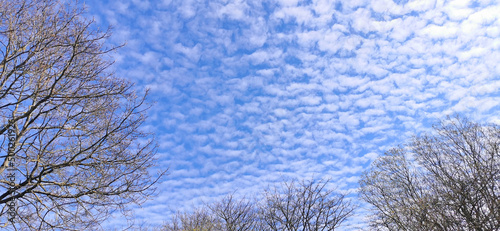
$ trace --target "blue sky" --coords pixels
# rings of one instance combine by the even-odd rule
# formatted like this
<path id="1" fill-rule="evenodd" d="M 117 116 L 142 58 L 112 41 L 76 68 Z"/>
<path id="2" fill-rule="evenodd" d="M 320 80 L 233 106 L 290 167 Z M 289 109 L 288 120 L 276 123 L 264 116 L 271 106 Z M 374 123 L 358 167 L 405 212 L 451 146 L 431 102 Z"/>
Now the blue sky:
<path id="1" fill-rule="evenodd" d="M 99 26 L 113 25 L 114 29 L 110 44 L 128 43 L 114 54 L 116 75 L 137 83 L 137 90 L 151 89 L 150 99 L 157 102 L 150 111 L 145 129 L 155 132 L 159 145 L 159 166 L 170 168 L 169 174 L 159 186 L 158 196 L 135 211 L 138 218 L 160 225 L 175 210 L 188 211 L 194 205 L 211 201 L 236 190 L 241 195 L 256 195 L 269 185 L 285 177 L 304 178 L 330 178 L 339 191 L 355 195 L 358 177 L 377 156 L 415 134 L 428 131 L 431 124 L 453 113 L 460 113 L 482 122 L 500 122 L 500 5 L 498 1 L 386 0 L 348 0 L 344 1 L 322 0 L 234 0 L 165 0 L 161 1 L 135 0 L 105 1 L 87 0 L 88 15 L 94 18 Z M 357 229 L 364 225 L 362 211 L 344 229 Z M 117 227 L 122 221 L 117 217 L 108 224 Z"/>

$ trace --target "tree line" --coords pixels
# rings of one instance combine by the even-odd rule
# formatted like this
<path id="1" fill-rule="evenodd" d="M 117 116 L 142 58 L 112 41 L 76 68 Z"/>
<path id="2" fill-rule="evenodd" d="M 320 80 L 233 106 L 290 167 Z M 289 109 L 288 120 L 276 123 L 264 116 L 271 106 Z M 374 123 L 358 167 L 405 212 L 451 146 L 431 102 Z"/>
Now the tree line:
<path id="1" fill-rule="evenodd" d="M 371 212 L 370 226 L 373 230 L 438 231 L 491 231 L 500 230 L 500 126 L 496 124 L 480 124 L 463 117 L 457 116 L 447 118 L 434 126 L 432 133 L 414 137 L 404 144 L 390 150 L 376 159 L 360 178 L 359 185 L 359 198 L 368 203 Z M 191 213 L 179 213 L 174 216 L 172 221 L 164 226 L 161 230 L 175 231 L 184 230 L 270 230 L 274 231 L 283 230 L 334 230 L 356 212 L 356 205 L 342 195 L 326 189 L 329 181 L 305 181 L 298 184 L 292 180 L 270 190 L 265 190 L 261 201 L 238 201 L 230 195 L 216 203 L 202 207 Z"/>
<path id="2" fill-rule="evenodd" d="M 159 168 L 156 164 L 157 142 L 152 134 L 141 129 L 150 106 L 146 100 L 147 92 L 137 92 L 131 83 L 115 75 L 109 68 L 114 63 L 109 53 L 120 47 L 108 46 L 106 42 L 111 34 L 109 30 L 100 30 L 93 21 L 86 18 L 81 4 L 71 0 L 0 0 L 0 147 L 0 227 L 9 230 L 103 230 L 101 224 L 118 210 L 126 215 L 132 204 L 139 205 L 154 196 L 156 183 L 166 174 L 165 168 L 155 175 L 150 170 Z M 446 118 L 434 126 L 433 132 L 413 137 L 407 142 L 380 155 L 363 174 L 359 183 L 359 198 L 369 204 L 371 228 L 375 230 L 461 230 L 487 231 L 500 230 L 500 128 L 498 124 L 476 123 L 462 116 Z M 218 201 L 186 213 L 178 213 L 159 230 L 336 230 L 356 212 L 357 205 L 345 195 L 333 190 L 328 180 L 302 180 L 293 179 L 264 190 L 259 200 L 239 198 L 231 194 Z"/>
<path id="3" fill-rule="evenodd" d="M 335 230 L 351 215 L 356 207 L 344 194 L 335 193 L 333 189 L 326 188 L 331 186 L 327 180 L 305 181 L 289 180 L 264 190 L 262 200 L 237 199 L 231 193 L 216 203 L 208 204 L 192 212 L 184 213 L 177 213 L 170 222 L 164 225 L 160 230 L 169 231 L 192 230 L 214 231 L 216 230 L 239 231 L 268 230 L 288 230 L 292 231 Z"/>

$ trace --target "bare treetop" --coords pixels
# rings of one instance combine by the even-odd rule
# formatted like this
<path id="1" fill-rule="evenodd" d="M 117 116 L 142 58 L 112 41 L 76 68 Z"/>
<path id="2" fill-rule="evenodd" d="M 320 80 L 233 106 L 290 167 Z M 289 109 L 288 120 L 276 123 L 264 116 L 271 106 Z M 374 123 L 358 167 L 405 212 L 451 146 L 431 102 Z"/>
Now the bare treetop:
<path id="1" fill-rule="evenodd" d="M 125 204 L 141 202 L 153 193 L 152 185 L 159 179 L 151 177 L 147 170 L 153 166 L 156 147 L 151 135 L 139 129 L 145 118 L 144 96 L 138 96 L 132 89 L 132 85 L 106 70 L 113 63 L 105 57 L 112 50 L 105 47 L 104 42 L 111 34 L 93 29 L 93 22 L 82 17 L 82 11 L 74 1 L 45 0 L 41 1 L 19 0 L 0 0 L 0 115 L 1 121 L 0 133 L 3 137 L 0 171 L 5 176 L 9 167 L 15 167 L 15 184 L 5 180 L 0 181 L 0 203 L 3 207 L 0 215 L 5 214 L 11 201 L 16 203 L 16 220 L 6 227 L 36 230 L 64 229 L 77 230 L 95 228 L 115 210 L 123 210 Z M 14 152 L 8 152 L 8 130 L 16 134 L 12 142 Z"/>
<path id="2" fill-rule="evenodd" d="M 434 127 L 434 133 L 413 138 L 408 145 L 391 150 L 374 162 L 371 169 L 364 175 L 361 181 L 361 197 L 373 206 L 374 216 L 372 223 L 375 227 L 391 230 L 471 230 L 492 231 L 500 229 L 500 126 L 492 124 L 480 124 L 460 117 L 446 119 Z"/>
<path id="3" fill-rule="evenodd" d="M 313 231 L 327 230 L 332 231 L 338 229 L 346 219 L 352 216 L 356 206 L 343 194 L 339 194 L 332 190 L 328 189 L 330 182 L 326 180 L 310 180 L 306 181 L 288 180 L 281 183 L 264 191 L 261 200 L 236 199 L 233 194 L 228 194 L 219 201 L 196 210 L 191 213 L 179 213 L 173 217 L 172 221 L 164 225 L 160 230 L 173 231 L 187 230 L 192 231 L 204 230 L 245 231 Z"/>

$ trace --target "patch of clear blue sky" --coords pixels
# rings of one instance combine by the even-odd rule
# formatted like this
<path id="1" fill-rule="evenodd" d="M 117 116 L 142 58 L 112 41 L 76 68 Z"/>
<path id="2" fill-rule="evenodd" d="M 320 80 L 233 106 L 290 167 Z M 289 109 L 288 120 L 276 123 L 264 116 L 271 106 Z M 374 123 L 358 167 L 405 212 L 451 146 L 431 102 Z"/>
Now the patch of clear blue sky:
<path id="1" fill-rule="evenodd" d="M 116 74 L 136 83 L 139 90 L 149 87 L 152 92 L 150 99 L 156 101 L 145 128 L 155 132 L 159 143 L 160 165 L 170 168 L 170 174 L 159 187 L 159 196 L 136 211 L 138 218 L 159 224 L 177 210 L 189 210 L 203 201 L 208 202 L 236 189 L 243 195 L 256 195 L 269 184 L 286 177 L 305 178 L 331 178 L 337 188 L 355 197 L 358 178 L 374 158 L 413 135 L 428 131 L 431 124 L 453 113 L 460 113 L 484 122 L 499 122 L 500 56 L 500 9 L 496 1 L 414 1 L 368 0 L 332 1 L 328 0 L 234 1 L 177 0 L 159 1 L 86 1 L 90 14 L 101 26 L 114 25 L 114 32 L 110 44 L 128 43 L 114 55 Z M 356 230 L 365 226 L 361 212 L 343 229 Z M 119 227 L 122 220 L 116 218 L 107 225 Z"/>

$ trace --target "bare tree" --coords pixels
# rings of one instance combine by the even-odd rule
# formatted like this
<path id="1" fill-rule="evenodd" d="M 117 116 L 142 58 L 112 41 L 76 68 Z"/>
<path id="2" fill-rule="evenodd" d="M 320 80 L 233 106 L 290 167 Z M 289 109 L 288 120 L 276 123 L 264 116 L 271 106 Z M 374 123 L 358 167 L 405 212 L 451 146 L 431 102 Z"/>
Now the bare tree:
<path id="1" fill-rule="evenodd" d="M 355 208 L 351 202 L 345 199 L 345 195 L 333 193 L 335 192 L 327 188 L 329 181 L 316 181 L 311 180 L 299 182 L 295 181 L 283 182 L 280 187 L 275 187 L 265 192 L 265 196 L 261 210 L 261 217 L 268 230 L 278 231 L 279 230 L 296 231 L 300 230 L 305 231 L 334 230 L 340 226 L 353 212 Z"/>
<path id="2" fill-rule="evenodd" d="M 434 126 L 435 133 L 413 138 L 409 144 L 403 147 L 391 150 L 374 162 L 371 168 L 363 177 L 361 181 L 361 196 L 374 207 L 375 212 L 372 224 L 378 228 L 392 230 L 476 230 L 487 231 L 500 230 L 500 127 L 494 124 L 482 125 L 457 116 L 443 121 L 438 125 Z"/>
<path id="3" fill-rule="evenodd" d="M 187 230 L 191 231 L 200 230 L 204 230 L 208 231 L 212 230 L 239 231 L 262 230 L 258 225 L 257 213 L 255 205 L 252 200 L 247 200 L 244 198 L 239 200 L 235 199 L 233 194 L 229 194 L 217 202 L 210 204 L 208 204 L 196 209 L 192 213 L 187 212 L 175 214 L 169 223 L 165 224 L 162 229 L 165 231 L 176 231 Z"/>
<path id="4" fill-rule="evenodd" d="M 177 214 L 172 221 L 164 226 L 163 230 L 169 231 L 192 230 L 256 231 L 295 230 L 308 231 L 335 230 L 352 214 L 355 208 L 344 196 L 327 189 L 328 181 L 311 181 L 298 182 L 294 181 L 284 182 L 280 185 L 264 192 L 260 202 L 244 199 L 235 199 L 234 194 L 229 194 L 221 200 L 212 204 L 206 205 L 192 213 L 185 213 Z"/>
<path id="5" fill-rule="evenodd" d="M 189 213 L 189 212 L 175 214 L 170 223 L 165 224 L 162 228 L 162 230 L 167 231 L 217 231 L 224 230 L 222 224 L 214 214 L 210 210 L 205 207 L 197 209 L 193 212 Z"/>
<path id="6" fill-rule="evenodd" d="M 361 197 L 376 208 L 376 213 L 372 221 L 373 225 L 377 228 L 383 227 L 392 230 L 434 230 L 434 225 L 445 224 L 438 221 L 439 217 L 431 214 L 433 199 L 425 184 L 423 175 L 413 163 L 413 159 L 406 155 L 405 151 L 401 148 L 396 148 L 388 151 L 385 156 L 378 159 L 372 164 L 372 168 L 363 177 L 361 184 Z M 445 230 L 452 227 L 448 226 Z"/>
<path id="7" fill-rule="evenodd" d="M 44 0 L 0 0 L 0 116 L 1 120 L 0 132 L 2 136 L 0 173 L 5 177 L 0 182 L 0 216 L 9 215 L 10 220 L 5 228 L 27 230 L 78 230 L 97 229 L 102 221 L 115 211 L 124 209 L 128 203 L 140 203 L 154 192 L 153 184 L 166 172 L 161 172 L 158 177 L 152 177 L 148 171 L 153 165 L 156 146 L 149 133 L 141 131 L 140 127 L 145 119 L 144 97 L 137 96 L 130 83 L 113 76 L 107 69 L 112 64 L 107 54 L 115 48 L 105 48 L 104 43 L 110 32 L 99 32 L 93 22 L 82 18 L 82 10 L 74 1 Z"/>
<path id="8" fill-rule="evenodd" d="M 239 200 L 235 198 L 233 194 L 229 194 L 219 201 L 213 204 L 207 206 L 210 210 L 220 221 L 223 225 L 224 230 L 231 231 L 244 231 L 259 230 L 260 226 L 259 225 L 260 223 L 257 216 L 258 211 L 254 203 L 250 200 L 244 198 Z"/>

